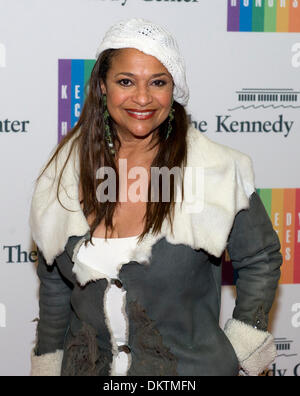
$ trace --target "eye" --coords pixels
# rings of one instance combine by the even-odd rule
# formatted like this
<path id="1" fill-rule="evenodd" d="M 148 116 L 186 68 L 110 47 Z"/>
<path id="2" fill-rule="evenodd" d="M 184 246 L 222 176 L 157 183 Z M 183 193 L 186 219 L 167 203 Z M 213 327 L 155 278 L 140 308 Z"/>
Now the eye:
<path id="1" fill-rule="evenodd" d="M 158 87 L 162 87 L 162 86 L 166 85 L 166 81 L 162 80 L 154 80 L 152 84 Z"/>
<path id="2" fill-rule="evenodd" d="M 127 87 L 131 85 L 132 84 L 131 80 L 127 79 L 122 79 L 118 81 L 118 85 L 119 84 L 122 86 Z"/>

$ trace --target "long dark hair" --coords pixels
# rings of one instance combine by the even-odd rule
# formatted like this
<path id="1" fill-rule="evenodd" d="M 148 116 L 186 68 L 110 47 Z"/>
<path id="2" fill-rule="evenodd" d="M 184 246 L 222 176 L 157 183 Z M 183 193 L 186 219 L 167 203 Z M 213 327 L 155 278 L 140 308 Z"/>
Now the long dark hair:
<path id="1" fill-rule="evenodd" d="M 107 228 L 113 229 L 112 219 L 118 200 L 119 176 L 116 167 L 114 158 L 110 153 L 105 137 L 103 114 L 103 97 L 100 86 L 101 81 L 105 82 L 108 71 L 111 65 L 111 60 L 118 50 L 110 49 L 103 52 L 97 60 L 93 68 L 89 82 L 87 96 L 81 114 L 77 123 L 63 138 L 58 145 L 54 153 L 37 179 L 38 180 L 50 164 L 58 155 L 61 149 L 73 138 L 68 156 L 60 173 L 58 182 L 57 195 L 59 202 L 59 189 L 63 172 L 74 147 L 78 144 L 80 165 L 80 183 L 84 197 L 80 202 L 83 206 L 83 212 L 85 216 L 93 215 L 94 219 L 90 227 L 90 243 L 96 228 L 104 217 L 106 230 L 105 239 L 107 235 Z M 175 110 L 174 119 L 172 123 L 172 131 L 169 137 L 165 141 L 168 125 L 168 117 L 159 127 L 157 143 L 159 147 L 156 155 L 150 167 L 166 167 L 170 169 L 174 167 L 182 168 L 186 165 L 187 149 L 186 138 L 188 127 L 188 121 L 186 112 L 183 106 L 174 101 L 173 106 Z M 162 202 L 160 194 L 159 202 L 151 202 L 151 179 L 149 185 L 144 229 L 139 238 L 139 242 L 151 230 L 155 234 L 160 231 L 164 219 L 168 216 L 173 233 L 172 219 L 174 212 L 174 180 L 171 176 L 170 185 L 170 201 Z M 105 179 L 96 179 L 96 170 L 103 166 L 110 167 L 115 171 L 117 190 L 116 194 L 117 200 L 113 202 L 108 201 L 100 203 L 97 199 L 96 190 Z M 111 134 L 115 147 L 121 143 L 110 119 Z M 182 180 L 182 192 L 184 192 Z"/>

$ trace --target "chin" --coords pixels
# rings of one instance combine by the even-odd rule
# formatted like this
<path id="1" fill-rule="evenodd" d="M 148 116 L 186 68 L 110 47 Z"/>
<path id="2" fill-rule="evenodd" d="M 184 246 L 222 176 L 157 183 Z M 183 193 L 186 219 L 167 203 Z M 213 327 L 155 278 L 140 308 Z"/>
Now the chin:
<path id="1" fill-rule="evenodd" d="M 149 136 L 149 134 L 153 132 L 153 130 L 147 130 L 145 131 L 132 131 L 131 133 L 136 137 L 145 138 Z"/>
<path id="2" fill-rule="evenodd" d="M 146 128 L 132 128 L 128 129 L 129 132 L 136 137 L 140 137 L 141 138 L 149 136 L 149 134 L 155 132 L 157 129 L 157 127 L 150 127 Z"/>

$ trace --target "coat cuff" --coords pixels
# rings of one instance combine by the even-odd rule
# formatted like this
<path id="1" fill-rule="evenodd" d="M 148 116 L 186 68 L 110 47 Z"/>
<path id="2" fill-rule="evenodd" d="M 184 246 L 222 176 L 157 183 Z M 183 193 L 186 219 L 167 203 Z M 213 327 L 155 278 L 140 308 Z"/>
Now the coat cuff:
<path id="1" fill-rule="evenodd" d="M 272 363 L 276 356 L 276 348 L 273 337 L 269 332 L 265 331 L 259 330 L 241 321 L 234 319 L 227 320 L 224 331 L 234 349 L 240 364 L 247 376 L 257 376 L 261 373 Z"/>
<path id="2" fill-rule="evenodd" d="M 31 352 L 31 371 L 30 376 L 61 376 L 61 368 L 63 356 L 63 350 L 56 350 L 56 352 L 43 354 L 39 356 L 36 355 L 33 348 Z"/>

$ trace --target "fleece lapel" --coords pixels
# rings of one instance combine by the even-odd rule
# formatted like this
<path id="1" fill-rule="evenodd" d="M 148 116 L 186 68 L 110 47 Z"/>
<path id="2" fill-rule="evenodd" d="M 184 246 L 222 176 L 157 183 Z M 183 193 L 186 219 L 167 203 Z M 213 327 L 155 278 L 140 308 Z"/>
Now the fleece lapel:
<path id="1" fill-rule="evenodd" d="M 172 234 L 167 218 L 163 223 L 161 232 L 156 235 L 148 233 L 142 241 L 132 250 L 130 259 L 146 265 L 150 262 L 152 247 L 159 239 L 165 237 L 167 241 L 173 244 L 184 244 L 196 249 L 202 249 L 219 258 L 226 247 L 227 240 L 236 214 L 241 210 L 249 207 L 249 197 L 255 191 L 252 164 L 248 156 L 238 151 L 214 142 L 209 139 L 194 128 L 190 126 L 187 137 L 188 154 L 185 172 L 187 181 L 191 176 L 190 171 L 197 168 L 199 172 L 193 173 L 201 176 L 200 190 L 197 197 L 198 203 L 197 210 L 191 212 L 190 204 L 186 201 L 175 203 L 175 208 Z M 57 199 L 56 194 L 59 171 L 67 157 L 71 142 L 69 142 L 60 153 L 56 173 L 54 163 L 50 166 L 35 187 L 31 205 L 30 222 L 32 237 L 43 253 L 47 264 L 52 264 L 56 256 L 63 252 L 70 236 L 81 236 L 73 250 L 77 253 L 79 248 L 89 233 L 89 226 L 81 209 L 78 196 L 79 170 L 78 151 L 73 151 L 63 174 L 62 182 L 63 188 L 60 193 L 60 199 L 64 206 L 73 211 L 68 211 L 61 206 Z M 77 262 L 78 272 L 82 272 L 83 283 L 89 278 L 98 277 L 102 274 L 91 274 L 84 276 L 84 267 L 82 263 Z M 72 259 L 76 261 L 75 253 Z"/>

